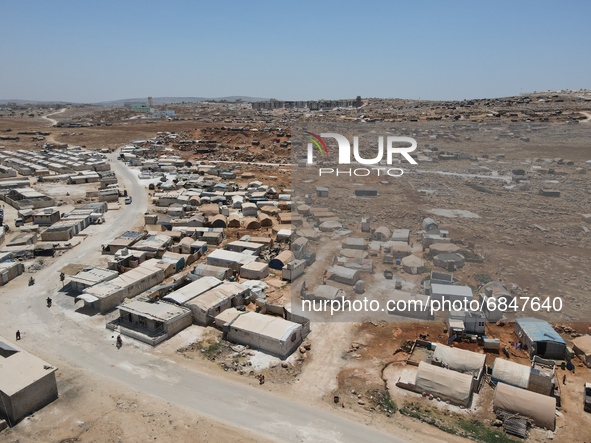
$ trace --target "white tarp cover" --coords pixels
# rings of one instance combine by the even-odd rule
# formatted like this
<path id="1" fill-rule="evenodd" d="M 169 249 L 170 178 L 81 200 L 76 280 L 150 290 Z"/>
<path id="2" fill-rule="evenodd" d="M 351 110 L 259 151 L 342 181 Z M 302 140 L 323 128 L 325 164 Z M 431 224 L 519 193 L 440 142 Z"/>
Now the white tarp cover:
<path id="1" fill-rule="evenodd" d="M 552 431 L 555 431 L 555 418 L 556 400 L 552 397 L 547 396 L 508 385 L 504 383 L 499 383 L 495 390 L 493 401 L 493 406 L 495 410 L 498 408 L 505 410 L 511 413 L 516 413 L 531 418 L 537 426 L 543 427 Z"/>
<path id="2" fill-rule="evenodd" d="M 454 401 L 461 405 L 467 406 L 470 400 L 471 394 L 472 376 L 449 370 L 420 361 L 415 381 L 415 387 L 432 394 L 441 396 Z"/>
<path id="3" fill-rule="evenodd" d="M 75 302 L 82 300 L 88 303 L 92 303 L 97 301 L 100 300 L 96 297 L 86 293 L 82 293 L 75 297 Z"/>
<path id="4" fill-rule="evenodd" d="M 451 347 L 440 344 L 437 345 L 432 357 L 433 360 L 441 361 L 446 367 L 458 372 L 474 374 L 474 373 L 479 374 L 484 367 L 486 357 L 484 354 L 480 354 L 465 350 Z"/>
<path id="5" fill-rule="evenodd" d="M 507 360 L 496 358 L 493 365 L 492 374 L 492 379 L 498 381 L 514 386 L 526 389 L 528 388 L 529 380 L 531 371 L 530 367 Z"/>
<path id="6" fill-rule="evenodd" d="M 573 350 L 581 359 L 587 366 L 591 367 L 591 335 L 584 335 L 574 339 L 573 342 Z"/>

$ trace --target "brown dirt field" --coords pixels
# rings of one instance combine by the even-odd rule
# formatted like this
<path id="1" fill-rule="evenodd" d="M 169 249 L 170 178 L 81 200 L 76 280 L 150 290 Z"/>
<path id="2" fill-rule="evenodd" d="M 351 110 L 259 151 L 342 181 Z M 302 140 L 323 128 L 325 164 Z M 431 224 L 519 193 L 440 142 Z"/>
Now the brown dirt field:
<path id="1" fill-rule="evenodd" d="M 330 184 L 331 202 L 347 202 L 335 210 L 342 220 L 358 229 L 361 216 L 372 215 L 372 228 L 384 223 L 391 227 L 410 229 L 415 242 L 420 228 L 419 218 L 434 208 L 467 208 L 483 218 L 475 219 L 435 217 L 449 231 L 453 240 L 461 244 L 475 243 L 474 249 L 487 257 L 482 263 L 469 263 L 454 275 L 463 283 L 477 286 L 476 274 L 486 274 L 534 294 L 562 295 L 570 316 L 581 308 L 574 303 L 586 303 L 591 286 L 590 235 L 582 233 L 580 213 L 591 212 L 587 207 L 591 188 L 591 175 L 574 172 L 588 160 L 588 122 L 570 126 L 553 125 L 551 130 L 528 143 L 513 139 L 491 140 L 477 133 L 468 141 L 436 140 L 440 149 L 467 153 L 474 157 L 505 155 L 504 160 L 485 164 L 501 174 L 524 164 L 550 165 L 556 171 L 531 178 L 534 186 L 530 192 L 504 191 L 501 182 L 447 175 L 408 173 L 408 180 L 387 179 L 388 185 L 372 178 L 364 183 L 380 189 L 378 199 L 351 199 L 352 189 L 335 180 Z M 408 430 L 421 431 L 416 439 L 460 441 L 455 437 L 399 414 L 383 413 L 378 394 L 386 389 L 380 373 L 386 364 L 398 365 L 407 357 L 404 352 L 393 353 L 406 341 L 426 333 L 428 340 L 443 342 L 447 336 L 442 323 L 388 323 L 374 322 L 332 329 L 344 335 L 338 345 L 331 349 L 331 324 L 317 327 L 325 335 L 316 337 L 307 361 L 292 375 L 280 366 L 267 371 L 265 389 L 301 395 L 332 408 L 366 418 L 369 423 L 395 423 Z M 157 440 L 200 441 L 261 441 L 203 417 L 113 385 L 102 385 L 86 379 L 76 382 L 81 375 L 71 370 L 61 370 L 60 399 L 1 436 L 8 441 L 146 441 L 146 436 Z M 216 153 L 199 155 L 173 147 L 172 153 L 188 160 L 238 160 L 280 163 L 289 158 L 290 150 L 277 146 L 290 138 L 270 133 L 249 133 L 221 130 L 221 126 L 284 127 L 287 121 L 308 119 L 288 111 L 266 113 L 174 105 L 178 116 L 189 120 L 164 121 L 129 120 L 130 113 L 93 107 L 70 108 L 55 120 L 110 121 L 112 126 L 53 128 L 41 117 L 0 117 L 0 135 L 16 136 L 19 130 L 51 131 L 50 140 L 93 148 L 114 148 L 167 131 L 181 134 L 183 138 L 214 139 L 227 145 Z M 563 388 L 563 406 L 555 441 L 591 441 L 591 414 L 582 413 L 582 384 L 591 380 L 591 372 L 579 363 L 575 374 L 567 374 L 567 383 Z M 359 112 L 388 121 L 402 121 L 412 131 L 433 130 L 451 121 L 425 122 L 425 116 L 450 116 L 447 105 L 425 102 L 418 108 L 410 101 L 389 101 L 399 107 L 394 111 L 383 111 L 384 102 L 376 99 L 361 111 L 344 111 L 341 116 L 354 120 Z M 242 166 L 242 172 L 250 172 L 279 188 L 293 186 L 289 169 L 248 164 Z M 520 118 L 534 121 L 560 107 L 564 113 L 553 120 L 565 122 L 567 115 L 589 108 L 585 103 L 537 105 L 539 116 L 524 113 L 525 106 L 513 106 Z M 339 241 L 322 241 L 313 247 L 319 254 L 319 263 L 306 278 L 319 283 L 323 268 Z M 471 159 L 420 165 L 425 169 L 462 174 L 475 165 Z M 470 414 L 478 420 L 492 420 L 492 390 L 485 386 L 479 397 L 480 408 Z M 502 326 L 490 325 L 486 334 L 500 338 L 503 346 L 514 340 L 512 324 Z M 458 108 L 456 112 L 469 114 L 475 119 L 508 125 L 511 118 L 488 118 L 486 109 Z M 0 141 L 6 149 L 36 149 L 44 143 L 22 134 L 20 142 Z M 399 408 L 412 401 L 442 418 L 445 414 L 421 397 L 393 398 Z M 558 181 L 562 194 L 560 198 L 541 197 L 536 191 L 549 180 Z M 219 372 L 219 364 L 192 355 L 196 366 Z M 269 292 L 271 300 L 289 301 L 289 286 Z M 574 167 L 535 160 L 560 157 L 575 161 Z M 511 360 L 526 364 L 528 359 L 522 351 L 511 350 Z M 437 197 L 419 196 L 418 188 L 437 188 Z M 480 352 L 477 344 L 459 343 L 454 346 Z M 583 323 L 572 326 L 580 333 L 589 332 L 589 324 Z M 487 354 L 487 365 L 503 355 Z M 429 108 L 417 123 L 407 121 Z M 253 377 L 228 375 L 254 384 Z M 546 441 L 536 432 L 527 441 Z M 327 360 L 332 368 L 322 375 Z M 340 404 L 333 404 L 334 395 L 340 396 Z M 299 390 L 298 377 L 307 385 Z M 261 146 L 251 146 L 254 139 L 261 141 Z M 536 229 L 533 224 L 542 225 L 547 231 Z M 563 315 L 560 322 L 573 318 Z M 309 183 L 311 193 L 317 184 Z M 235 232 L 228 230 L 230 241 Z M 564 371 L 557 369 L 560 380 Z M 428 141 L 418 136 L 420 143 Z"/>

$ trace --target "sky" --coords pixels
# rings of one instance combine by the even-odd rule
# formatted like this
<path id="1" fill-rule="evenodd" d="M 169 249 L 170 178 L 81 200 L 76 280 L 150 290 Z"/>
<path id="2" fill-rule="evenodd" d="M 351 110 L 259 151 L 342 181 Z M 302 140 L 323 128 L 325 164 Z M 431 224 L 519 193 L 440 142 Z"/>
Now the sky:
<path id="1" fill-rule="evenodd" d="M 449 100 L 510 96 L 525 92 L 565 89 L 591 89 L 591 1 L 437 1 L 285 1 L 107 0 L 93 1 L 1 0 L 0 5 L 0 99 L 50 100 L 88 103 L 129 98 L 158 97 L 220 97 L 236 95 L 291 100 L 305 100 L 368 97 Z"/>

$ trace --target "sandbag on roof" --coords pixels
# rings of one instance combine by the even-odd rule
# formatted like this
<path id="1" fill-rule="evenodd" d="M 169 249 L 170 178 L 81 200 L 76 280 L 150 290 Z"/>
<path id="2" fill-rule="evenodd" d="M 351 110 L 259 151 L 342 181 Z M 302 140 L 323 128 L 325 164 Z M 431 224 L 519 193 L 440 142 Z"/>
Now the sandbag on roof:
<path id="1" fill-rule="evenodd" d="M 443 397 L 461 405 L 468 406 L 471 397 L 472 376 L 468 374 L 464 374 L 446 369 L 420 361 L 415 381 L 415 386 L 421 390 Z"/>
<path id="2" fill-rule="evenodd" d="M 499 383 L 495 390 L 493 401 L 493 409 L 499 408 L 509 412 L 519 414 L 531 418 L 536 425 L 554 431 L 555 429 L 555 418 L 556 400 L 552 397 L 547 396 L 515 387 L 503 383 Z"/>

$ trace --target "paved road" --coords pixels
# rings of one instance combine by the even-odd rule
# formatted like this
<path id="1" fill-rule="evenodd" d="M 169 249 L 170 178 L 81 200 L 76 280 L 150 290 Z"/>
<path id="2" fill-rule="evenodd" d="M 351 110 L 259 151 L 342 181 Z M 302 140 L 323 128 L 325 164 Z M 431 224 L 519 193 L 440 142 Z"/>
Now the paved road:
<path id="1" fill-rule="evenodd" d="M 10 337 L 18 327 L 25 333 L 21 345 L 59 366 L 60 361 L 87 371 L 89 376 L 107 377 L 138 391 L 161 398 L 174 404 L 191 409 L 222 422 L 250 430 L 265 437 L 287 442 L 402 442 L 398 438 L 323 409 L 307 405 L 299 399 L 285 397 L 227 379 L 199 372 L 170 360 L 160 358 L 140 349 L 129 346 L 117 351 L 112 341 L 106 339 L 107 334 L 102 317 L 89 318 L 73 312 L 71 297 L 55 292 L 60 286 L 57 271 L 69 262 L 89 263 L 97 256 L 101 245 L 134 226 L 143 215 L 147 207 L 146 193 L 134 175 L 112 154 L 112 165 L 121 182 L 133 197 L 133 203 L 123 207 L 115 222 L 102 225 L 104 235 L 91 235 L 73 250 L 56 259 L 52 264 L 37 272 L 35 277 L 38 284 L 26 291 L 26 278 L 21 277 L 4 288 L 0 301 L 0 332 Z M 45 307 L 44 300 L 50 293 L 56 302 L 52 310 Z"/>

